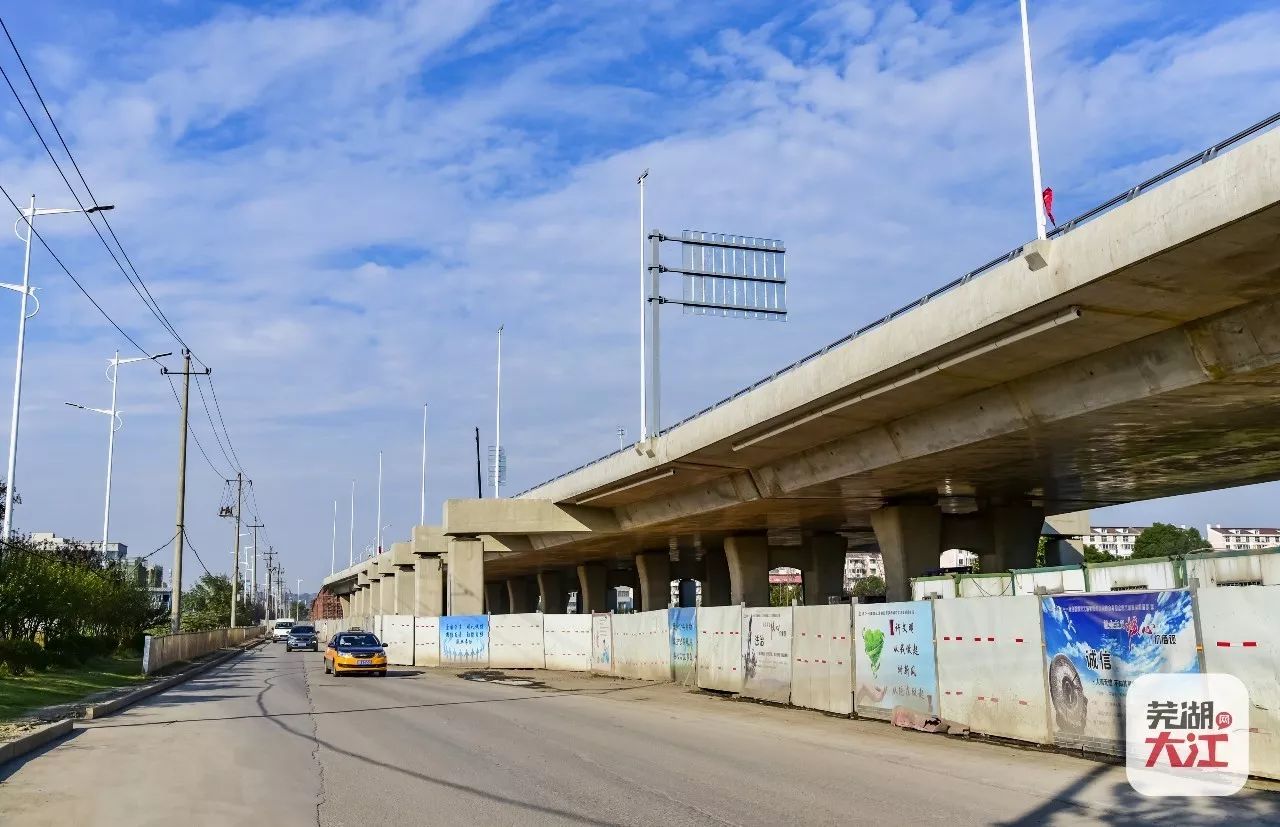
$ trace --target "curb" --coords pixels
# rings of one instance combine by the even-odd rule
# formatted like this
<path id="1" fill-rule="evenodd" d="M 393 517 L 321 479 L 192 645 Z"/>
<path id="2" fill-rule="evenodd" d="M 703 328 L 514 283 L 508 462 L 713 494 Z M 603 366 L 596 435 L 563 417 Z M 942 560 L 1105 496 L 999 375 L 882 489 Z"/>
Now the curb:
<path id="1" fill-rule="evenodd" d="M 72 719 L 66 719 L 39 727 L 21 737 L 0 745 L 0 765 L 39 749 L 48 743 L 66 736 L 72 731 Z"/>
<path id="2" fill-rule="evenodd" d="M 185 671 L 174 675 L 115 699 L 87 707 L 82 718 L 87 721 L 101 718 L 133 705 L 150 696 L 169 689 L 230 660 L 245 651 L 263 642 L 264 638 L 257 638 Z M 35 729 L 22 737 L 0 744 L 0 766 L 34 751 L 49 743 L 67 736 L 73 731 L 73 719 L 68 718 Z"/>

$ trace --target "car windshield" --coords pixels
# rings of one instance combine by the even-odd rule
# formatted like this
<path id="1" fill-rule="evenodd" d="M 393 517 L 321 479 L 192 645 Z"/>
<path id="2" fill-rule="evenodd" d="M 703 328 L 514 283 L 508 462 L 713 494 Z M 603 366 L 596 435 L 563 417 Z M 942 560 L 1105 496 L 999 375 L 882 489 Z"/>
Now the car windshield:
<path id="1" fill-rule="evenodd" d="M 305 625 L 296 625 L 290 628 L 293 634 L 311 634 L 315 631 L 314 627 Z"/>
<path id="2" fill-rule="evenodd" d="M 289 629 L 294 625 L 293 621 L 289 620 L 284 620 L 275 622 L 275 629 Z"/>
<path id="3" fill-rule="evenodd" d="M 339 635 L 335 642 L 335 646 L 340 647 L 350 646 L 357 647 L 376 647 L 380 646 L 378 639 L 372 634 L 365 633 L 363 634 L 347 634 Z"/>

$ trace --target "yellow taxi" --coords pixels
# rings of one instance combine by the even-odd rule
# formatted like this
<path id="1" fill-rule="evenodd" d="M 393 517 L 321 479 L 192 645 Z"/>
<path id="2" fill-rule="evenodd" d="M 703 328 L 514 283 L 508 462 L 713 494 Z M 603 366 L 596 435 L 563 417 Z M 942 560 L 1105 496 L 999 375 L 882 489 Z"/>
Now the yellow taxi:
<path id="1" fill-rule="evenodd" d="M 349 674 L 376 674 L 384 677 L 387 672 L 387 659 L 385 650 L 375 635 L 361 631 L 349 631 L 335 634 L 329 642 L 324 653 L 324 672 L 339 676 Z"/>

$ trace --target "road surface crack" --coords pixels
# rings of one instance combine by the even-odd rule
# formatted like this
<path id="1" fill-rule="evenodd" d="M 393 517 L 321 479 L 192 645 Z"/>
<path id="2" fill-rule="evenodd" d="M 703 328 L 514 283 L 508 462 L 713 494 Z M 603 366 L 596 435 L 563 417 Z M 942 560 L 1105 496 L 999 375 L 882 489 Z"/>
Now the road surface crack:
<path id="1" fill-rule="evenodd" d="M 303 669 L 303 681 L 305 693 L 310 711 L 309 716 L 312 730 L 311 735 L 312 744 L 311 757 L 317 767 L 319 787 L 316 803 L 316 823 L 317 827 L 321 826 L 321 809 L 326 802 L 327 792 L 324 765 L 319 755 L 321 744 L 318 734 L 318 719 L 314 713 L 316 708 L 309 676 L 309 670 Z"/>

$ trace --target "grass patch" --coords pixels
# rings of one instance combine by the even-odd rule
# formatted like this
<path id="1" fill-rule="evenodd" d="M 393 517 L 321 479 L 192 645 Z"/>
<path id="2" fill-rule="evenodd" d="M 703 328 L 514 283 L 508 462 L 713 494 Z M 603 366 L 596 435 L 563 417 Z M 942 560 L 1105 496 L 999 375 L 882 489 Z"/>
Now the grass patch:
<path id="1" fill-rule="evenodd" d="M 24 675 L 19 677 L 7 676 L 0 677 L 0 722 L 13 720 L 42 707 L 56 704 L 72 702 L 101 691 L 141 683 L 146 678 L 141 672 L 141 658 L 125 656 L 95 657 L 79 667 L 51 667 L 48 671 Z"/>

